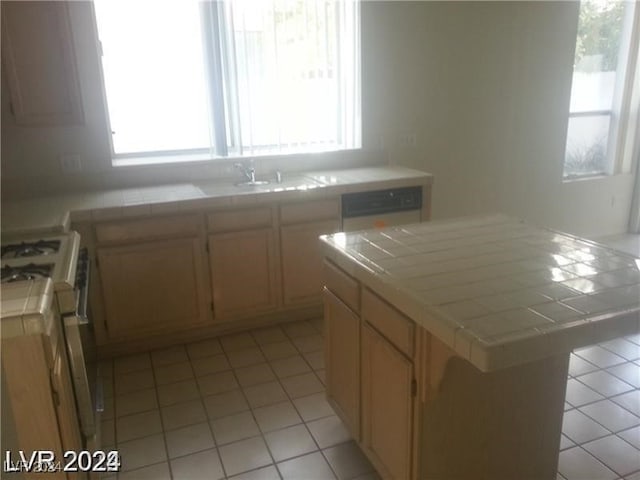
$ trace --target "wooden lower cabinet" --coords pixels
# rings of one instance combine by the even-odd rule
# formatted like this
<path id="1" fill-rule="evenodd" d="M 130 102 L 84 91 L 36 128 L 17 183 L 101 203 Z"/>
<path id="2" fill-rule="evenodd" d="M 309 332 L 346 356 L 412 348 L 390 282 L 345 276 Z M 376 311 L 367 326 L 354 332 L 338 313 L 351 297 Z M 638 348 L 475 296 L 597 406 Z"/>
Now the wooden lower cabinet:
<path id="1" fill-rule="evenodd" d="M 325 288 L 323 295 L 324 299 L 325 325 L 325 353 L 327 396 L 330 403 L 347 426 L 352 436 L 356 439 L 360 438 L 360 318 L 336 296 Z"/>
<path id="2" fill-rule="evenodd" d="M 106 313 L 106 326 L 110 339 L 121 339 L 141 337 L 147 334 L 182 329 L 204 323 L 209 319 L 209 302 L 205 287 L 206 283 L 204 249 L 199 238 L 190 237 L 137 243 L 129 245 L 97 248 L 97 255 Z"/>
<path id="3" fill-rule="evenodd" d="M 362 445 L 384 478 L 407 479 L 411 477 L 413 422 L 413 363 L 368 325 L 364 323 L 362 329 L 362 374 L 361 378 L 362 394 Z"/>
<path id="4" fill-rule="evenodd" d="M 358 281 L 328 261 L 325 276 L 327 283 L 324 293 L 326 384 L 327 398 L 382 478 L 405 479 L 415 478 L 416 444 L 417 373 L 415 363 L 418 356 L 414 343 L 417 339 L 413 328 L 408 328 L 407 318 L 373 293 L 358 285 Z M 343 300 L 350 301 L 351 309 Z"/>
<path id="5" fill-rule="evenodd" d="M 80 434 L 74 394 L 71 376 L 64 345 L 58 345 L 56 358 L 54 359 L 53 366 L 51 373 L 51 385 L 53 393 L 54 403 L 55 408 L 62 441 L 62 446 L 65 451 L 78 451 L 82 450 L 83 444 Z"/>
<path id="6" fill-rule="evenodd" d="M 272 310 L 277 307 L 279 290 L 277 284 L 277 262 L 274 233 L 273 228 L 209 235 L 209 258 L 215 316 L 216 320 L 232 319 L 238 316 Z"/>
<path id="7" fill-rule="evenodd" d="M 73 389 L 59 318 L 53 318 L 52 335 L 27 335 L 2 339 L 1 352 L 2 362 L 2 424 L 1 439 L 5 453 L 10 455 L 14 463 L 20 459 L 18 451 L 23 451 L 27 458 L 37 450 L 53 451 L 57 461 L 62 461 L 64 451 L 72 451 L 79 452 L 84 448 L 77 415 Z M 59 470 L 53 472 L 25 475 L 24 478 L 49 478 L 62 480 L 83 479 L 87 476 L 82 472 L 66 472 Z M 7 474 L 11 477 L 23 478 L 20 474 Z"/>
<path id="8" fill-rule="evenodd" d="M 349 428 L 358 444 L 383 479 L 439 480 L 556 479 L 569 357 L 569 352 L 529 362 L 522 365 L 485 372 L 481 371 L 425 329 L 412 323 L 410 319 L 377 294 L 359 283 L 359 296 L 352 287 L 359 281 L 328 261 L 325 292 L 326 391 L 328 400 Z M 353 356 L 359 350 L 359 359 Z M 350 308 L 341 299 L 349 302 Z"/>
<path id="9" fill-rule="evenodd" d="M 283 287 L 283 299 L 285 305 L 320 302 L 321 293 L 323 284 L 322 276 L 323 272 L 323 259 L 318 238 L 320 235 L 334 233 L 340 229 L 338 219 L 282 226 L 280 230 L 282 263 Z"/>

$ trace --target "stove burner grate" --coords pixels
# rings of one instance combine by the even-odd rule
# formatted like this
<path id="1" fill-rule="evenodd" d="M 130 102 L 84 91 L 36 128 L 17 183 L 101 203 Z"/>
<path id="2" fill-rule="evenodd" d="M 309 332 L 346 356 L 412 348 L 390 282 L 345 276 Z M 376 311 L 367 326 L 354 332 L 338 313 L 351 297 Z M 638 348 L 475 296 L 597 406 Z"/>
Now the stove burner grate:
<path id="1" fill-rule="evenodd" d="M 1 268 L 1 283 L 10 283 L 20 281 L 32 280 L 40 278 L 46 278 L 50 276 L 54 264 L 34 264 L 32 263 L 24 266 L 11 266 L 7 265 Z"/>
<path id="2" fill-rule="evenodd" d="M 3 246 L 1 248 L 0 258 L 4 259 L 37 256 L 54 254 L 58 252 L 60 248 L 60 240 L 39 240 L 35 242 L 22 242 L 18 244 L 11 244 Z"/>

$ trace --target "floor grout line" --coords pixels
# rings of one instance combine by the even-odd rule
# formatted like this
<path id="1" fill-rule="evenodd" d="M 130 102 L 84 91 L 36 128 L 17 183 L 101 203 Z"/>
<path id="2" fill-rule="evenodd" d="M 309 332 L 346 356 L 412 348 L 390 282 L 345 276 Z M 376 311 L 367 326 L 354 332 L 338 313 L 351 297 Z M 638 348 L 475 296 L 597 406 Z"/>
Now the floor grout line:
<path id="1" fill-rule="evenodd" d="M 177 357 L 175 361 L 158 365 L 153 360 L 153 353 L 173 348 L 155 350 L 147 353 L 150 367 L 140 368 L 144 361 L 137 366 L 133 364 L 133 370 L 122 371 L 122 367 L 116 369 L 117 359 L 111 362 L 111 377 L 113 409 L 113 419 L 103 420 L 113 422 L 113 431 L 115 447 L 125 442 L 118 441 L 118 419 L 151 411 L 156 409 L 151 408 L 124 415 L 118 415 L 118 397 L 141 391 L 145 389 L 135 389 L 118 395 L 116 388 L 116 382 L 118 378 L 128 374 L 152 369 L 153 387 L 146 387 L 155 389 L 155 399 L 161 424 L 166 460 L 171 478 L 175 475 L 172 466 L 172 460 L 184 458 L 210 449 L 214 450 L 225 478 L 229 478 L 227 470 L 223 462 L 220 448 L 252 438 L 260 438 L 264 444 L 270 460 L 270 464 L 233 474 L 244 475 L 272 465 L 280 478 L 282 477 L 278 464 L 316 453 L 320 453 L 322 458 L 337 479 L 339 473 L 327 458 L 326 451 L 340 445 L 345 445 L 354 440 L 339 441 L 339 443 L 322 448 L 309 427 L 310 423 L 333 416 L 325 413 L 319 417 L 306 420 L 302 413 L 302 407 L 296 404 L 296 400 L 317 394 L 325 391 L 325 386 L 319 375 L 318 371 L 324 371 L 324 365 L 320 364 L 316 365 L 322 367 L 316 369 L 309 359 L 315 353 L 322 351 L 322 343 L 319 349 L 312 348 L 308 351 L 303 351 L 308 343 L 297 339 L 314 335 L 324 335 L 310 321 L 290 322 L 271 327 L 257 329 L 247 332 L 254 345 L 229 348 L 224 346 L 223 336 L 211 345 L 218 345 L 211 354 L 191 353 L 188 344 L 182 346 L 191 370 L 192 378 L 176 380 L 162 385 L 157 385 L 156 369 L 170 366 L 183 362 Z M 603 397 L 578 406 L 568 403 L 563 415 L 575 410 L 608 432 L 583 442 L 576 442 L 563 431 L 564 435 L 571 445 L 559 450 L 560 456 L 576 447 L 585 452 L 599 464 L 603 465 L 620 479 L 639 473 L 640 469 L 622 475 L 615 469 L 585 448 L 588 444 L 615 436 L 640 454 L 640 449 L 631 441 L 619 436 L 626 432 L 630 432 L 640 425 L 640 417 L 629 405 L 619 404 L 616 400 L 640 389 L 607 369 L 627 365 L 631 365 L 637 368 L 639 376 L 640 370 L 639 359 L 633 358 L 629 359 L 616 352 L 615 345 L 600 346 L 608 352 L 623 358 L 624 362 L 603 366 L 594 363 L 586 358 L 581 357 L 579 352 L 575 355 L 587 364 L 579 364 L 579 368 L 585 365 L 592 370 L 574 375 L 569 374 L 567 380 L 574 379 L 582 386 Z M 172 459 L 169 452 L 167 434 L 175 430 L 188 427 L 199 423 L 180 426 L 170 430 L 166 429 L 165 420 L 162 414 L 163 408 L 190 402 L 196 400 L 200 402 L 200 406 L 204 409 L 208 431 L 213 441 L 213 447 L 202 448 L 176 457 Z M 209 396 L 223 394 L 232 390 L 226 390 L 210 395 L 205 395 L 199 379 L 212 375 L 216 375 L 225 372 L 231 372 L 237 388 L 249 409 L 215 418 L 210 417 L 204 400 Z M 300 426 L 304 426 L 304 430 L 313 442 L 314 450 L 277 461 L 273 450 L 267 441 L 267 436 L 273 433 Z M 224 444 L 219 444 L 213 429 L 213 422 L 229 416 L 249 412 L 259 433 L 250 437 L 231 441 Z M 293 411 L 300 418 L 293 425 L 279 426 L 271 430 L 266 431 L 260 424 L 256 415 L 257 409 L 274 405 L 285 402 L 293 407 Z M 610 402 L 638 420 L 638 424 L 610 429 L 594 417 L 605 418 L 592 412 L 590 416 L 584 409 L 598 402 Z M 186 381 L 194 381 L 198 398 L 185 400 L 181 399 L 177 402 L 163 406 L 160 402 L 160 388 Z M 250 387 L 273 382 L 281 388 L 284 393 L 284 398 L 276 402 L 272 402 L 253 407 L 245 390 Z M 581 377 L 598 372 L 605 372 L 617 381 L 627 386 L 629 390 L 608 396 L 583 381 Z M 286 379 L 301 375 L 309 375 L 322 385 L 322 390 L 318 392 L 310 392 L 303 395 L 295 396 L 285 388 Z M 223 354 L 228 366 L 225 370 L 217 371 L 198 376 L 193 362 Z M 234 352 L 252 348 L 257 349 L 262 358 L 259 362 L 252 361 L 247 365 L 235 363 L 237 367 L 232 365 L 229 354 Z M 294 357 L 304 365 L 306 371 L 281 376 L 274 367 L 274 363 Z M 245 368 L 260 365 L 266 365 L 265 376 L 252 379 L 249 384 L 243 385 L 240 381 L 239 371 Z M 267 356 L 268 345 L 285 342 L 294 348 L 282 356 L 276 355 L 274 359 Z M 271 329 L 281 332 L 265 341 L 268 335 L 259 336 L 256 331 Z M 131 472 L 165 462 L 158 462 L 126 471 Z M 558 479 L 575 480 L 564 475 L 559 471 Z M 294 323 L 307 325 L 296 329 Z M 629 339 L 630 343 L 637 346 L 637 343 Z M 203 340 L 195 343 L 205 342 L 209 340 Z M 142 438 L 158 434 L 150 434 Z M 600 389 L 607 389 L 606 385 Z M 623 343 L 622 348 L 626 348 Z"/>

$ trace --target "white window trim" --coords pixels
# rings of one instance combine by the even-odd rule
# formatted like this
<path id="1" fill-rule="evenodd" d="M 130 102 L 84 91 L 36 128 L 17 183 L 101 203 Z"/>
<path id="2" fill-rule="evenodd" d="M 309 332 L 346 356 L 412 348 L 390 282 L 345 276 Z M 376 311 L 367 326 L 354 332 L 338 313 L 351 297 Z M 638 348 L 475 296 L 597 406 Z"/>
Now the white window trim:
<path id="1" fill-rule="evenodd" d="M 610 110 L 576 112 L 568 112 L 567 127 L 572 117 L 610 115 L 609 134 L 607 145 L 607 170 L 603 172 L 575 175 L 563 175 L 563 182 L 568 182 L 610 176 L 618 174 L 628 174 L 638 163 L 638 145 L 640 141 L 639 127 L 640 75 L 640 4 L 633 2 L 626 2 L 626 9 L 633 8 L 633 14 L 625 14 L 625 21 L 622 34 L 625 49 L 620 52 L 613 103 Z M 563 172 L 566 159 L 563 155 Z"/>
<path id="2" fill-rule="evenodd" d="M 354 77 L 349 84 L 349 94 L 353 97 L 354 105 L 352 115 L 348 116 L 349 134 L 353 134 L 353 139 L 357 146 L 352 145 L 353 141 L 306 143 L 302 146 L 298 145 L 290 145 L 285 149 L 276 145 L 253 145 L 250 154 L 238 155 L 237 137 L 233 135 L 233 123 L 224 117 L 228 114 L 227 108 L 212 108 L 213 118 L 210 124 L 212 138 L 217 138 L 211 148 L 154 152 L 116 153 L 107 98 L 104 70 L 100 61 L 99 73 L 101 82 L 101 92 L 106 115 L 105 120 L 109 131 L 108 140 L 111 156 L 111 166 L 115 168 L 145 165 L 178 165 L 192 162 L 245 160 L 256 157 L 268 156 L 273 157 L 343 151 L 362 151 L 361 94 L 360 23 L 361 13 L 359 0 L 347 0 L 355 9 L 351 10 L 342 6 L 340 25 L 343 29 L 348 22 L 355 28 L 355 41 L 348 53 L 352 55 L 358 65 Z M 230 72 L 218 72 L 220 58 L 214 58 L 209 55 L 205 66 L 209 75 L 217 76 L 214 80 L 209 79 L 210 97 L 216 94 L 226 96 L 231 94 L 211 86 L 220 83 L 218 74 L 228 76 Z M 203 2 L 203 15 L 210 17 L 224 14 L 223 10 L 229 6 L 222 2 Z M 95 7 L 92 3 L 92 17 L 98 57 L 102 57 L 102 48 L 99 36 Z M 218 41 L 227 41 L 228 31 L 224 29 L 216 37 Z M 227 146 L 226 137 L 224 143 L 219 140 L 227 135 L 227 131 L 231 131 L 231 142 Z M 204 28 L 205 34 L 211 34 L 213 23 L 209 22 Z M 224 125 L 222 129 L 213 126 L 221 120 Z M 339 116 L 346 117 L 340 104 Z M 348 18 L 344 17 L 347 12 L 351 13 Z M 222 117 L 216 118 L 221 111 Z M 342 68 L 339 63 L 336 68 Z"/>

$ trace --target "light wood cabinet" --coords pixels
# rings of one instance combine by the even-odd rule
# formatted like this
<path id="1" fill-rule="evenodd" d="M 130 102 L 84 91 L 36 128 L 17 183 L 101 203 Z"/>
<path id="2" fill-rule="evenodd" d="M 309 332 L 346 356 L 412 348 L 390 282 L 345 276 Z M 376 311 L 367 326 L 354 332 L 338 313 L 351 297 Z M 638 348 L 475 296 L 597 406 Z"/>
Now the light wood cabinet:
<path id="1" fill-rule="evenodd" d="M 216 321 L 231 319 L 239 315 L 258 313 L 276 309 L 279 290 L 277 286 L 277 265 L 274 233 L 271 228 L 209 235 L 209 257 L 213 296 L 213 302 Z"/>
<path id="2" fill-rule="evenodd" d="M 63 452 L 70 450 L 78 452 L 84 449 L 76 410 L 73 390 L 59 318 L 54 317 L 45 321 L 50 325 L 50 331 L 46 334 L 27 335 L 2 339 L 1 355 L 2 359 L 2 442 L 7 445 L 6 451 L 10 450 L 13 462 L 20 460 L 18 450 L 22 450 L 27 457 L 37 450 L 52 450 L 58 460 L 62 460 Z M 44 477 L 55 479 L 71 479 L 86 478 L 83 473 L 57 471 L 40 474 Z M 13 431 L 7 439 L 5 428 L 9 422 L 12 426 Z"/>
<path id="3" fill-rule="evenodd" d="M 340 231 L 339 208 L 339 200 L 322 200 L 291 205 L 282 205 L 280 211 L 280 240 L 282 260 L 282 284 L 283 304 L 292 305 L 310 303 L 320 303 L 322 290 L 322 255 L 318 239 L 320 235 Z"/>
<path id="4" fill-rule="evenodd" d="M 336 410 L 347 426 L 354 439 L 360 439 L 360 318 L 344 303 L 326 288 L 323 295 L 324 299 L 325 331 L 325 352 L 327 397 L 332 407 Z"/>
<path id="5" fill-rule="evenodd" d="M 362 394 L 362 445 L 384 478 L 405 479 L 410 478 L 413 428 L 413 362 L 401 353 L 388 341 L 365 323 L 362 330 L 362 374 L 361 378 Z"/>
<path id="6" fill-rule="evenodd" d="M 338 198 L 330 198 L 321 200 L 281 204 L 280 209 L 280 244 L 282 269 L 283 301 L 284 306 L 291 306 L 320 303 L 323 281 L 323 261 L 318 237 L 323 234 L 330 234 L 340 230 L 340 203 Z"/>
<path id="7" fill-rule="evenodd" d="M 317 222 L 312 222 L 303 224 L 282 226 L 280 230 L 281 240 L 282 269 L 283 281 L 283 301 L 285 305 L 293 305 L 303 303 L 312 303 L 320 301 L 322 286 L 322 257 L 318 237 L 323 234 L 333 233 L 339 230 L 339 220 L 325 220 Z"/>
<path id="8" fill-rule="evenodd" d="M 331 262 L 327 260 L 325 299 L 327 397 L 381 477 L 386 479 L 439 480 L 443 479 L 482 480 L 524 478 L 553 480 L 556 476 L 569 355 L 565 353 L 513 367 L 486 372 L 481 371 L 384 299 Z M 358 284 L 360 294 L 354 294 L 353 282 Z M 360 350 L 360 358 L 354 361 L 353 352 Z M 346 298 L 357 311 L 347 307 Z M 359 432 L 353 426 L 358 420 L 360 424 Z"/>
<path id="9" fill-rule="evenodd" d="M 326 262 L 325 275 L 326 287 L 324 291 L 325 345 L 327 398 L 382 477 L 398 479 L 413 478 L 415 449 L 416 419 L 414 412 L 417 388 L 414 348 L 415 337 L 414 324 L 407 318 L 369 290 L 361 287 L 355 279 L 330 262 Z M 355 309 L 349 308 L 343 299 Z"/>
<path id="10" fill-rule="evenodd" d="M 276 310 L 278 306 L 279 292 L 279 271 L 276 236 L 276 229 L 274 223 L 275 207 L 270 205 L 261 207 L 215 211 L 207 214 L 208 245 L 210 273 L 214 313 L 214 321 L 219 322 L 226 322 Z"/>
<path id="11" fill-rule="evenodd" d="M 62 441 L 62 446 L 65 451 L 79 451 L 83 449 L 82 440 L 80 434 L 74 394 L 70 371 L 64 345 L 58 345 L 57 354 L 53 362 L 53 366 L 51 372 L 51 384 L 55 408 Z"/>
<path id="12" fill-rule="evenodd" d="M 67 2 L 2 2 L 2 58 L 10 93 L 12 111 L 18 124 L 31 126 L 81 124 L 84 120 L 78 76 Z"/>
<path id="13" fill-rule="evenodd" d="M 209 315 L 208 298 L 205 288 L 206 283 L 204 250 L 201 240 L 197 237 L 181 238 L 151 241 L 127 245 L 97 248 L 97 256 L 105 305 L 108 336 L 113 339 L 142 336 L 146 334 L 186 328 L 207 322 Z"/>

